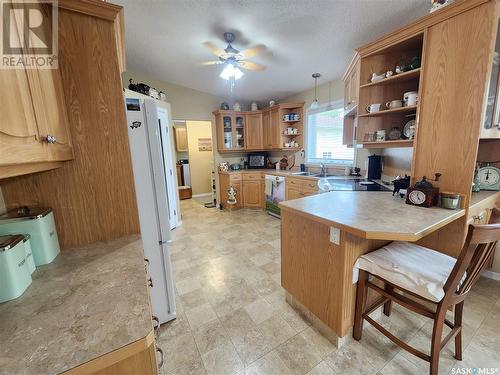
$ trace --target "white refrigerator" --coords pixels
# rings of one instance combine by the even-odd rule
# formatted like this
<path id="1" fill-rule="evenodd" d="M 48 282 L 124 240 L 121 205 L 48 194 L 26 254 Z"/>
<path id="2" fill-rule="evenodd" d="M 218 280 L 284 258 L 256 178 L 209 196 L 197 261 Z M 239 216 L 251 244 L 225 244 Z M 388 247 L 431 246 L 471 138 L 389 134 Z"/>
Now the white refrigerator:
<path id="1" fill-rule="evenodd" d="M 148 272 L 150 276 L 152 311 L 161 323 L 174 319 L 176 315 L 175 297 L 171 263 L 169 250 L 170 230 L 177 225 L 177 210 L 176 185 L 170 137 L 171 131 L 171 114 L 169 105 L 157 106 L 154 99 L 146 99 L 125 97 L 126 105 L 127 123 L 139 217 L 141 236 L 143 244 L 145 257 L 148 261 Z"/>

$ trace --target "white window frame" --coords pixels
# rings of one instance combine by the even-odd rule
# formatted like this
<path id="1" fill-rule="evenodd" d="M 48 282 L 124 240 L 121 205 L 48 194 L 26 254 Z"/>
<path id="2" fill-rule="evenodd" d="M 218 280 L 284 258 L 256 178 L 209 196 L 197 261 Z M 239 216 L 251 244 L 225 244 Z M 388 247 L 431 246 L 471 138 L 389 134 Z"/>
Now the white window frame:
<path id="1" fill-rule="evenodd" d="M 329 110 L 341 108 L 344 109 L 344 99 L 340 99 L 335 101 L 324 104 L 314 109 L 307 109 L 306 113 L 306 117 L 304 123 L 304 159 L 305 165 L 310 166 L 319 166 L 321 163 L 313 162 L 309 162 L 308 157 L 308 146 L 309 148 L 308 137 L 309 115 L 322 112 Z M 354 151 L 354 156 L 352 164 L 341 164 L 327 161 L 323 162 L 324 165 L 330 167 L 339 167 L 337 168 L 353 167 L 357 165 L 357 152 L 355 144 L 353 145 Z"/>

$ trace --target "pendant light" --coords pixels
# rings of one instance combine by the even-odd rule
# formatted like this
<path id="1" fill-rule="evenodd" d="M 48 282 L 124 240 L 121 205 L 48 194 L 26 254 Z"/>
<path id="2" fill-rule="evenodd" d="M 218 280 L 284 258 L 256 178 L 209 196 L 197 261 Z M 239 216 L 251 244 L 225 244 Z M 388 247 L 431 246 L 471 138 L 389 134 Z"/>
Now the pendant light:
<path id="1" fill-rule="evenodd" d="M 313 77 L 315 81 L 314 90 L 315 95 L 314 93 L 315 98 L 311 104 L 310 107 L 310 109 L 315 109 L 319 107 L 320 106 L 319 102 L 317 98 L 317 79 L 322 75 L 319 73 L 315 73 L 311 75 Z"/>

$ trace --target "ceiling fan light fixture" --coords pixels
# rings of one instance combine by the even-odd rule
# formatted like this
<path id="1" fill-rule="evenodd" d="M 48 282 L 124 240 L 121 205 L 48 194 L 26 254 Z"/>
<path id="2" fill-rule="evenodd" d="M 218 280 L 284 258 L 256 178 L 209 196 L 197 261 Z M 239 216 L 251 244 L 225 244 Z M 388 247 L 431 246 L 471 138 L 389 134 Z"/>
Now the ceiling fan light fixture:
<path id="1" fill-rule="evenodd" d="M 241 78 L 244 74 L 239 68 L 234 66 L 234 64 L 229 63 L 228 65 L 227 63 L 223 70 L 220 74 L 219 76 L 224 79 L 227 80 L 231 80 L 229 79 L 234 78 L 234 80 L 237 80 Z"/>

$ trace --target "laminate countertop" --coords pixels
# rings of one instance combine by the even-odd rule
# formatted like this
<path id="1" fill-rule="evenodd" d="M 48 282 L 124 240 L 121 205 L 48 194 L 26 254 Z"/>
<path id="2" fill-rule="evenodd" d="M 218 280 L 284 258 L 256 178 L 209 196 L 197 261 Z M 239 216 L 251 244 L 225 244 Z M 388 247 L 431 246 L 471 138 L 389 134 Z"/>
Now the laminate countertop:
<path id="1" fill-rule="evenodd" d="M 285 211 L 289 210 L 293 212 L 341 229 L 366 239 L 416 241 L 449 223 L 465 215 L 465 210 L 449 210 L 435 207 L 431 208 L 423 208 L 405 204 L 404 200 L 398 197 L 393 197 L 390 192 L 342 191 L 334 191 L 280 203 L 280 208 Z"/>
<path id="2" fill-rule="evenodd" d="M 138 235 L 109 242 L 102 242 L 61 252 L 53 263 L 37 268 L 33 275 L 33 282 L 23 295 L 17 299 L 0 304 L 0 374 L 55 374 L 68 370 L 147 336 L 152 330 L 151 314 L 144 267 L 142 244 Z"/>

